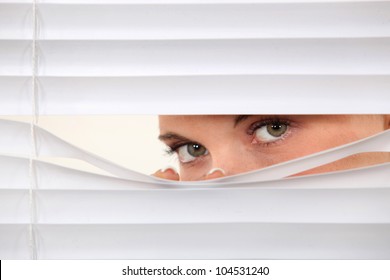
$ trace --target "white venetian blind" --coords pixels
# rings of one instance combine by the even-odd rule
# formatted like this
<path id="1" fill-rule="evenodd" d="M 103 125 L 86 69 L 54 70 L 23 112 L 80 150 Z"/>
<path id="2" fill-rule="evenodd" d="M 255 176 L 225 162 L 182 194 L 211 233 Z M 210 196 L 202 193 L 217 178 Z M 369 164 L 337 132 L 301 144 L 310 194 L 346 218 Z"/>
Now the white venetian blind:
<path id="1" fill-rule="evenodd" d="M 390 164 L 330 174 L 284 179 L 289 175 L 357 153 L 390 151 L 389 131 L 344 147 L 247 174 L 206 183 L 168 183 L 123 168 L 71 145 L 39 127 L 38 115 L 170 114 L 356 114 L 390 114 L 390 1 L 323 1 L 145 0 L 60 0 L 10 1 L 0 0 L 0 115 L 31 115 L 31 124 L 1 120 L 0 128 L 0 258 L 82 259 L 87 258 L 208 258 L 390 258 Z M 53 165 L 40 160 L 46 156 L 78 158 L 110 172 L 113 176 L 101 176 Z"/>
<path id="2" fill-rule="evenodd" d="M 39 114 L 78 114 L 199 113 L 327 113 L 388 113 L 390 109 L 389 81 L 390 67 L 390 3 L 386 1 L 194 1 L 132 1 L 42 0 L 37 2 L 36 26 L 34 28 L 32 1 L 1 1 L 0 12 L 0 90 L 2 97 L 0 112 L 4 114 L 30 114 L 30 83 L 32 72 L 32 37 L 36 28 L 36 44 Z"/>

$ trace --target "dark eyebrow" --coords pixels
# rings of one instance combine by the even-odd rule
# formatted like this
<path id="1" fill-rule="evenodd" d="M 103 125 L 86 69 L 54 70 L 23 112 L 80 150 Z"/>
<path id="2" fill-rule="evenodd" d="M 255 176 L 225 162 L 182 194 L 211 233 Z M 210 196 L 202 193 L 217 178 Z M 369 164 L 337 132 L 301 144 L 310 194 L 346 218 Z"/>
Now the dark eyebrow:
<path id="1" fill-rule="evenodd" d="M 177 140 L 185 142 L 195 142 L 185 137 L 175 133 L 169 132 L 164 134 L 159 135 L 158 139 L 161 141 L 173 140 Z M 245 120 L 252 115 L 239 115 L 235 118 L 234 123 L 234 127 L 235 127 L 241 122 Z"/>
<path id="2" fill-rule="evenodd" d="M 193 142 L 193 141 L 183 136 L 177 134 L 175 133 L 169 132 L 161 135 L 159 135 L 158 139 L 162 141 L 171 140 L 177 140 L 185 142 Z"/>
<path id="3" fill-rule="evenodd" d="M 238 124 L 246 119 L 252 115 L 238 115 L 235 119 L 234 123 L 234 127 L 236 127 Z"/>

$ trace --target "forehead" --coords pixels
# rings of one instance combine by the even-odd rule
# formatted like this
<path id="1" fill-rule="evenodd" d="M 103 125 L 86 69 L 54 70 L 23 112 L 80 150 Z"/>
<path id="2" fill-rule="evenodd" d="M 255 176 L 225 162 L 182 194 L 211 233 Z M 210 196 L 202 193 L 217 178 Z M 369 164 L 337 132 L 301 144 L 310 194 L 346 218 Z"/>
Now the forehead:
<path id="1" fill-rule="evenodd" d="M 248 115 L 160 115 L 159 117 L 160 131 L 167 131 L 190 128 L 194 129 L 207 128 L 212 128 L 216 126 L 222 128 L 225 126 L 231 128 L 240 122 L 246 120 L 248 116 L 251 119 L 257 117 L 256 115 L 246 116 Z M 291 115 L 288 117 L 293 117 L 294 119 L 304 123 L 323 126 L 347 124 L 349 128 L 356 127 L 367 129 L 373 125 L 383 125 L 383 121 L 380 115 L 301 115 Z M 266 117 L 263 115 L 258 115 L 258 117 Z"/>
<path id="2" fill-rule="evenodd" d="M 159 118 L 160 130 L 169 130 L 189 127 L 190 128 L 201 127 L 215 125 L 234 125 L 234 120 L 238 117 L 235 115 L 160 115 Z"/>

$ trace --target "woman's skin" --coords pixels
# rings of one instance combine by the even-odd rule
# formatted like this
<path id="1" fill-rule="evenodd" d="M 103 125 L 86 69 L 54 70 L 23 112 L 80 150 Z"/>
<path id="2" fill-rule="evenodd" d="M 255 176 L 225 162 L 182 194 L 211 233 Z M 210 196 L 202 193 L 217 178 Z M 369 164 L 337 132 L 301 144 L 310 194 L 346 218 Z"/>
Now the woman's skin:
<path id="1" fill-rule="evenodd" d="M 262 168 L 358 140 L 383 131 L 390 127 L 390 115 L 274 115 L 198 115 L 194 116 L 188 115 L 170 116 L 159 116 L 160 130 L 160 138 L 170 149 L 169 153 L 177 153 L 180 163 L 180 175 L 171 169 L 157 171 L 154 175 L 161 178 L 188 181 L 213 179 L 218 177 L 232 175 Z M 318 167 L 296 175 L 312 174 L 361 167 L 390 161 L 390 153 L 365 153 L 346 158 L 329 164 Z"/>

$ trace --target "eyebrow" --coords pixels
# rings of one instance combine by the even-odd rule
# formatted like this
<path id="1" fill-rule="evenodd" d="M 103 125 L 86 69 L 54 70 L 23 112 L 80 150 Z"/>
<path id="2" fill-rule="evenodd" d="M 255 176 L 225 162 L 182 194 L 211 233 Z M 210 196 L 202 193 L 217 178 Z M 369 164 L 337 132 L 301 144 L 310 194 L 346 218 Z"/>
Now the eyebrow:
<path id="1" fill-rule="evenodd" d="M 252 115 L 239 115 L 235 118 L 234 123 L 234 128 L 241 122 L 245 120 Z"/>
<path id="2" fill-rule="evenodd" d="M 185 137 L 178 134 L 171 132 L 167 132 L 169 133 L 162 134 L 158 136 L 158 139 L 161 141 L 177 140 L 185 142 L 193 142 L 193 141 Z M 234 123 L 234 127 L 235 127 L 241 122 L 245 120 L 252 115 L 239 115 L 235 118 Z"/>
<path id="3" fill-rule="evenodd" d="M 159 135 L 158 139 L 162 141 L 173 140 L 177 140 L 185 142 L 189 142 L 193 141 L 183 136 L 182 136 L 175 133 L 169 132 L 161 135 Z"/>

